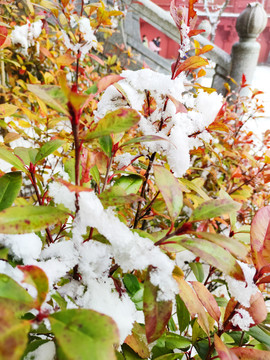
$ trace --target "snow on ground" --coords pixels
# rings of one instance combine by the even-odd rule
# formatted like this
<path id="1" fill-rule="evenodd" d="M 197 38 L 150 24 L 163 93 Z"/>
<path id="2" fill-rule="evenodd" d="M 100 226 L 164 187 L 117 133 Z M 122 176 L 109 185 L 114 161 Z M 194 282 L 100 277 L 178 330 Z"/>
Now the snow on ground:
<path id="1" fill-rule="evenodd" d="M 259 99 L 261 99 L 263 103 L 265 108 L 265 113 L 261 115 L 263 117 L 252 121 L 253 122 L 249 125 L 254 133 L 262 133 L 269 129 L 270 129 L 270 66 L 257 66 L 254 76 L 253 80 L 252 87 L 264 92 L 264 94 L 259 95 Z"/>
<path id="2" fill-rule="evenodd" d="M 249 120 L 247 127 L 252 131 L 260 138 L 263 133 L 270 128 L 270 66 L 261 65 L 256 67 L 255 74 L 254 73 L 253 81 L 251 85 L 252 89 L 257 89 L 265 93 L 258 95 L 258 98 L 265 107 L 265 113 L 262 113 L 261 116 L 253 120 Z M 202 85 L 211 87 L 211 83 L 212 81 L 211 77 L 207 76 L 203 79 Z M 212 76 L 212 72 L 210 70 L 209 75 Z"/>

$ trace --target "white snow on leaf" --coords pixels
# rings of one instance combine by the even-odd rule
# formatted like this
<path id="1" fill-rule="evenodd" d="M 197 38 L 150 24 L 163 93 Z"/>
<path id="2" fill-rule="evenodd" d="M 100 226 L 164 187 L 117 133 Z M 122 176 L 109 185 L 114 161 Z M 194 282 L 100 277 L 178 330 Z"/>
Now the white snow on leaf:
<path id="1" fill-rule="evenodd" d="M 237 308 L 236 313 L 231 320 L 231 322 L 234 326 L 238 326 L 244 331 L 248 331 L 250 327 L 250 325 L 254 324 L 254 320 L 253 319 L 250 315 L 248 311 L 244 309 L 238 309 Z"/>
<path id="2" fill-rule="evenodd" d="M 81 33 L 82 37 L 82 41 L 75 44 L 71 42 L 71 41 L 68 34 L 63 30 L 62 29 L 62 34 L 64 41 L 65 46 L 73 51 L 77 54 L 79 51 L 81 54 L 81 59 L 83 59 L 88 52 L 93 48 L 96 49 L 97 45 L 97 40 L 94 34 L 94 30 L 91 26 L 89 18 L 81 17 L 78 22 L 79 29 Z"/>
<path id="3" fill-rule="evenodd" d="M 108 278 L 106 279 L 97 281 L 92 279 L 87 280 L 87 290 L 82 297 L 77 300 L 77 303 L 82 307 L 91 309 L 107 315 L 113 318 L 117 325 L 120 333 L 120 342 L 123 343 L 126 337 L 130 334 L 133 327 L 133 323 L 138 320 L 137 311 L 134 304 L 126 293 L 123 293 L 121 298 L 115 288 L 112 279 Z"/>
<path id="4" fill-rule="evenodd" d="M 56 355 L 56 350 L 55 345 L 53 341 L 48 341 L 37 348 L 37 349 L 33 351 L 28 353 L 23 359 L 26 360 L 54 360 Z"/>
<path id="5" fill-rule="evenodd" d="M 231 297 L 233 297 L 242 305 L 248 308 L 250 305 L 250 300 L 251 296 L 257 292 L 258 292 L 258 287 L 254 284 L 253 279 L 256 269 L 249 267 L 247 264 L 240 262 L 239 263 L 243 271 L 245 278 L 246 281 L 239 281 L 229 276 L 224 277 L 226 278 L 226 279 Z"/>
<path id="6" fill-rule="evenodd" d="M 42 29 L 43 24 L 41 20 L 35 21 L 37 22 L 31 23 L 28 19 L 26 24 L 21 26 L 15 26 L 14 30 L 11 33 L 11 40 L 13 44 L 20 44 L 23 49 L 23 55 L 27 55 L 28 48 L 35 45 L 36 43 L 35 39 L 36 39 L 40 36 Z"/>
<path id="7" fill-rule="evenodd" d="M 75 192 L 70 192 L 67 187 L 55 181 L 49 184 L 49 195 L 53 198 L 55 203 L 58 204 L 62 204 L 68 209 L 74 212 L 75 210 Z"/>
<path id="8" fill-rule="evenodd" d="M 203 144 L 198 138 L 209 139 L 209 135 L 204 130 L 207 126 L 213 122 L 222 104 L 222 96 L 214 92 L 210 94 L 201 90 L 195 94 L 187 91 L 190 87 L 184 74 L 180 74 L 177 78 L 173 80 L 167 75 L 157 73 L 149 69 L 143 69 L 137 71 L 125 70 L 121 75 L 125 79 L 119 80 L 119 84 L 123 90 L 126 98 L 113 86 L 108 87 L 104 93 L 98 105 L 98 109 L 95 113 L 95 121 L 97 122 L 108 112 L 121 107 L 131 107 L 139 112 L 142 110 L 146 97 L 146 93 L 150 91 L 150 96 L 154 98 L 156 103 L 156 109 L 146 119 L 142 114 L 137 131 L 143 135 L 158 135 L 169 141 L 156 141 L 143 143 L 149 152 L 157 152 L 166 156 L 169 164 L 171 168 L 177 177 L 182 176 L 190 166 L 190 158 L 189 151 Z M 171 96 L 187 108 L 187 112 L 176 112 L 176 107 L 171 100 L 167 101 L 166 109 L 164 109 L 164 104 L 168 96 Z M 164 121 L 164 126 L 160 132 L 159 125 L 162 118 Z M 191 104 L 193 105 L 191 109 L 189 108 Z M 198 137 L 196 133 L 200 133 Z"/>
<path id="9" fill-rule="evenodd" d="M 28 234 L 9 235 L 5 234 L 0 234 L 0 244 L 1 244 L 9 248 L 11 252 L 15 257 L 17 259 L 22 259 L 25 265 L 30 264 L 35 260 L 39 258 L 41 252 L 42 246 L 42 241 L 37 235 L 33 233 Z"/>
<path id="10" fill-rule="evenodd" d="M 149 239 L 140 237 L 137 233 L 133 233 L 130 229 L 115 216 L 114 212 L 110 209 L 105 210 L 97 196 L 93 193 L 81 193 L 80 195 L 80 210 L 75 221 L 73 233 L 76 242 L 82 242 L 82 235 L 85 234 L 87 227 L 94 227 L 98 230 L 100 234 L 104 235 L 111 245 L 111 252 L 116 262 L 122 269 L 125 272 L 131 271 L 135 269 L 140 270 L 146 269 L 150 265 L 154 266 L 162 276 L 155 276 L 155 281 L 154 285 L 159 285 L 160 289 L 160 297 L 164 300 L 173 299 L 178 290 L 177 285 L 172 276 L 172 272 L 176 264 L 166 256 L 159 248 L 154 246 L 153 242 Z"/>

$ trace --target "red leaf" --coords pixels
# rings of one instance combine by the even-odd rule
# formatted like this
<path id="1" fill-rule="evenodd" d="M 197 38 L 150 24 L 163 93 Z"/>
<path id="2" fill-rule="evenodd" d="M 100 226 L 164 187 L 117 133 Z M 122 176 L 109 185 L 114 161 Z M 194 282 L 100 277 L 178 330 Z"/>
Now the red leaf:
<path id="1" fill-rule="evenodd" d="M 176 100 L 173 96 L 169 95 L 168 96 L 168 97 L 174 104 L 176 108 L 176 113 L 186 113 L 188 112 L 186 108 L 180 101 Z"/>
<path id="2" fill-rule="evenodd" d="M 95 60 L 97 62 L 101 65 L 104 66 L 104 61 L 97 56 L 93 54 L 89 53 L 88 56 Z"/>
<path id="3" fill-rule="evenodd" d="M 256 214 L 251 224 L 250 237 L 252 258 L 255 266 L 258 271 L 264 266 L 268 265 L 270 262 L 270 206 L 266 206 L 259 210 Z"/>
<path id="4" fill-rule="evenodd" d="M 265 283 L 269 281 L 264 281 L 264 279 L 269 277 L 270 275 L 270 264 L 265 266 L 264 266 L 258 271 L 256 273 L 253 280 L 258 285 L 262 283 Z"/>
<path id="5" fill-rule="evenodd" d="M 47 276 L 44 271 L 40 268 L 36 266 L 32 265 L 28 265 L 24 266 L 18 266 L 18 267 L 24 274 L 24 282 L 34 286 L 37 290 L 37 295 L 36 304 L 37 308 L 40 308 L 42 304 L 45 300 L 49 289 L 49 285 Z"/>
<path id="6" fill-rule="evenodd" d="M 0 45 L 1 47 L 4 43 L 7 37 L 8 33 L 7 28 L 3 26 L 0 26 Z"/>
<path id="7" fill-rule="evenodd" d="M 111 75 L 105 76 L 105 77 L 101 79 L 98 83 L 98 92 L 100 93 L 104 91 L 108 87 L 116 82 L 121 81 L 119 80 L 125 79 L 122 76 L 113 74 Z"/>

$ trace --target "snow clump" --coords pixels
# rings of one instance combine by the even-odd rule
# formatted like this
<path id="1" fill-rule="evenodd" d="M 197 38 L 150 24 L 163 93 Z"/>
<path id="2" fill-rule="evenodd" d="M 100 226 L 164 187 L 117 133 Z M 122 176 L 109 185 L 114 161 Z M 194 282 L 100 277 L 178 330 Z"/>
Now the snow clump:
<path id="1" fill-rule="evenodd" d="M 13 44 L 20 44 L 23 49 L 23 50 L 22 54 L 27 55 L 29 46 L 35 46 L 36 44 L 37 52 L 38 54 L 39 52 L 39 42 L 35 41 L 40 35 L 42 30 L 42 26 L 43 26 L 42 20 L 39 20 L 31 24 L 29 20 L 28 19 L 26 24 L 21 26 L 15 26 L 14 30 L 11 33 L 11 40 Z"/>
<path id="2" fill-rule="evenodd" d="M 156 109 L 147 118 L 142 115 L 139 124 L 138 130 L 143 135 L 153 135 L 161 137 L 165 140 L 144 143 L 150 152 L 158 152 L 166 156 L 169 164 L 176 177 L 181 177 L 190 166 L 190 158 L 189 151 L 194 148 L 202 144 L 201 140 L 209 141 L 210 137 L 209 133 L 205 130 L 214 120 L 222 104 L 222 96 L 214 92 L 210 94 L 199 89 L 195 96 L 192 92 L 186 93 L 190 89 L 190 85 L 183 73 L 173 80 L 167 75 L 157 73 L 149 69 L 144 69 L 136 71 L 126 70 L 120 75 L 125 78 L 118 82 L 126 98 L 112 85 L 107 88 L 102 97 L 95 115 L 95 121 L 98 122 L 107 112 L 115 110 L 122 107 L 131 107 L 139 112 L 142 110 L 146 97 L 146 93 L 150 93 L 156 103 Z M 175 103 L 178 102 L 183 105 L 182 111 L 178 112 Z M 163 126 L 161 130 L 159 128 L 160 120 L 163 119 Z"/>

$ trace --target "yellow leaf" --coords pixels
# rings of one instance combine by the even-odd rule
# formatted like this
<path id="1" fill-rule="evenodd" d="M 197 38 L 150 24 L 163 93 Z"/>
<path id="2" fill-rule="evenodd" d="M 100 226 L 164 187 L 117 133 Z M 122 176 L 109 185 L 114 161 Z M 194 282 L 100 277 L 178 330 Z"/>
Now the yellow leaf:
<path id="1" fill-rule="evenodd" d="M 42 116 L 46 116 L 48 114 L 48 110 L 46 105 L 42 100 L 37 97 L 36 96 L 36 101 L 38 102 L 41 112 L 41 114 Z"/>
<path id="2" fill-rule="evenodd" d="M 35 11 L 34 13 L 34 8 L 30 0 L 26 0 L 27 5 L 30 11 L 31 15 L 34 15 Z"/>
<path id="3" fill-rule="evenodd" d="M 40 82 L 38 79 L 29 72 L 28 73 L 29 79 L 31 84 L 39 84 Z"/>
<path id="4" fill-rule="evenodd" d="M 39 118 L 39 116 L 35 114 L 35 113 L 24 107 L 21 107 L 21 109 L 26 116 L 31 120 L 38 120 Z"/>
<path id="5" fill-rule="evenodd" d="M 47 72 L 46 71 L 44 75 L 43 73 L 43 76 L 45 84 L 49 84 L 54 83 L 55 78 L 51 73 Z"/>
<path id="6" fill-rule="evenodd" d="M 265 162 L 266 164 L 270 164 L 270 150 L 268 149 L 265 154 Z"/>
<path id="7" fill-rule="evenodd" d="M 11 104 L 4 103 L 6 104 L 0 104 L 0 118 L 4 118 L 4 117 L 13 115 L 16 111 L 17 111 L 18 107 Z"/>
<path id="8" fill-rule="evenodd" d="M 31 127 L 31 124 L 25 120 L 20 119 L 19 121 L 18 119 L 18 125 L 23 128 L 27 128 Z"/>

